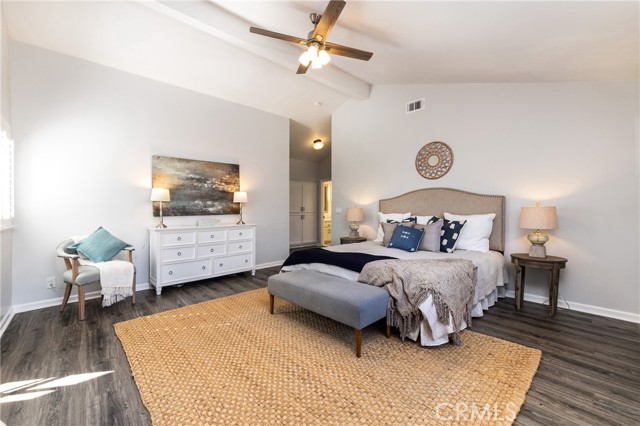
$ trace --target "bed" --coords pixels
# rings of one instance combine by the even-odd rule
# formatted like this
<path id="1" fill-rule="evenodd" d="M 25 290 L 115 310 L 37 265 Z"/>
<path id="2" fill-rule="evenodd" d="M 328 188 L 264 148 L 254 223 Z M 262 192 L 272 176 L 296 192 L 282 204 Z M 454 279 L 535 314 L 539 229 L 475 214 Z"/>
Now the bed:
<path id="1" fill-rule="evenodd" d="M 472 302 L 472 317 L 481 317 L 484 311 L 493 305 L 499 297 L 504 297 L 505 284 L 510 280 L 508 265 L 503 255 L 504 249 L 505 197 L 501 195 L 487 195 L 447 188 L 425 188 L 379 201 L 379 215 L 381 219 L 396 214 L 405 215 L 409 212 L 411 217 L 426 217 L 435 216 L 443 218 L 445 213 L 466 216 L 477 217 L 491 215 L 493 219 L 488 238 L 488 247 L 477 250 L 467 244 L 472 249 L 456 249 L 449 253 L 437 251 L 422 251 L 410 252 L 382 246 L 380 233 L 374 241 L 328 247 L 324 249 L 335 252 L 354 252 L 380 256 L 388 256 L 400 259 L 469 259 L 477 269 L 477 279 Z M 447 343 L 452 332 L 452 321 L 449 325 L 438 321 L 432 299 L 428 297 L 419 307 L 423 318 L 420 324 L 408 337 L 414 340 L 419 340 L 423 346 L 435 346 Z M 360 273 L 325 263 L 310 262 L 284 266 L 281 271 L 304 270 L 311 270 L 357 282 Z M 461 328 L 467 328 L 464 321 Z"/>

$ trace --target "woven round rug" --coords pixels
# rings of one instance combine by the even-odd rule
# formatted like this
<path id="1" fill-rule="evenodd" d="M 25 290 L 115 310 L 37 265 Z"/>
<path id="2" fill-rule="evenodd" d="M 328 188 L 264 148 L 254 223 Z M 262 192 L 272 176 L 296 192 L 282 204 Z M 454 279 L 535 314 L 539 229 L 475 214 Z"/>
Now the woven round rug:
<path id="1" fill-rule="evenodd" d="M 375 324 L 363 330 L 362 358 L 356 358 L 353 329 L 276 298 L 275 313 L 269 315 L 269 298 L 265 288 L 114 324 L 116 333 L 122 343 L 136 383 L 154 425 L 510 425 L 517 416 L 538 366 L 541 351 L 467 330 L 462 333 L 462 345 L 427 348 L 393 334 L 388 340 L 384 335 L 384 324 Z"/>

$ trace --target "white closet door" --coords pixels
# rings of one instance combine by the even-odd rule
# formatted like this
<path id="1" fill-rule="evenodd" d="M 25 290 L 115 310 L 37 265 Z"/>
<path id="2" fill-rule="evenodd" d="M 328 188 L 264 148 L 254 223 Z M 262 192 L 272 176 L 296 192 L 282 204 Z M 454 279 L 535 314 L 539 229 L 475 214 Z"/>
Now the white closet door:
<path id="1" fill-rule="evenodd" d="M 290 182 L 290 213 L 298 213 L 302 212 L 302 209 L 304 205 L 303 198 L 303 182 Z"/>
<path id="2" fill-rule="evenodd" d="M 295 245 L 303 243 L 303 220 L 301 219 L 302 215 L 299 213 L 294 214 L 293 212 L 290 216 L 290 233 L 289 231 L 290 239 L 290 245 Z"/>

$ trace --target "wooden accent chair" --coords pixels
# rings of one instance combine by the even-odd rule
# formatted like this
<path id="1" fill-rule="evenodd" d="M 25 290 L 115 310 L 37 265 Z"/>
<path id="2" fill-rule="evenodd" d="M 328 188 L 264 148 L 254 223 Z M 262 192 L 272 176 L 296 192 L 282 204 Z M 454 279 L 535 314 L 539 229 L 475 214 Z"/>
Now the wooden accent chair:
<path id="1" fill-rule="evenodd" d="M 72 289 L 75 284 L 78 288 L 78 317 L 79 321 L 85 320 L 85 286 L 89 284 L 100 283 L 100 272 L 98 268 L 88 265 L 80 265 L 79 260 L 80 256 L 76 254 L 68 254 L 63 249 L 75 243 L 72 239 L 68 239 L 59 244 L 57 248 L 57 256 L 63 259 L 67 269 L 63 275 L 63 280 L 66 285 L 64 297 L 59 311 L 63 312 L 68 302 Z M 136 274 L 134 269 L 132 288 L 133 292 L 132 299 L 132 304 L 136 304 Z M 127 261 L 133 263 L 132 253 L 135 249 L 132 247 L 126 247 L 122 250 L 127 252 Z"/>

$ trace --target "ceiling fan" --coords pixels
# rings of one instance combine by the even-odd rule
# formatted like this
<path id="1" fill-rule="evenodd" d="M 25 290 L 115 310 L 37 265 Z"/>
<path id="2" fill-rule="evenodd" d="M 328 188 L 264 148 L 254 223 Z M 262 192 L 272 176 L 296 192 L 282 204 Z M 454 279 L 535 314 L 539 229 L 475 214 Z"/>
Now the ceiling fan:
<path id="1" fill-rule="evenodd" d="M 373 53 L 333 43 L 327 42 L 326 40 L 347 2 L 340 0 L 331 0 L 322 14 L 314 13 L 310 13 L 310 19 L 315 28 L 308 34 L 308 39 L 299 38 L 255 27 L 250 27 L 250 32 L 256 34 L 270 37 L 306 46 L 309 48 L 299 57 L 300 64 L 296 74 L 302 74 L 306 73 L 309 67 L 316 69 L 320 68 L 325 65 L 330 61 L 329 53 L 351 58 L 368 61 L 372 57 Z"/>

